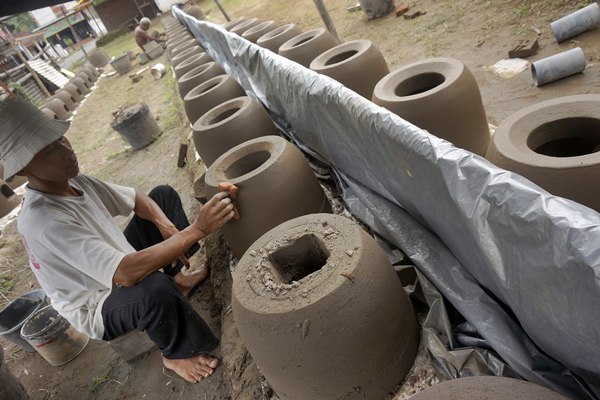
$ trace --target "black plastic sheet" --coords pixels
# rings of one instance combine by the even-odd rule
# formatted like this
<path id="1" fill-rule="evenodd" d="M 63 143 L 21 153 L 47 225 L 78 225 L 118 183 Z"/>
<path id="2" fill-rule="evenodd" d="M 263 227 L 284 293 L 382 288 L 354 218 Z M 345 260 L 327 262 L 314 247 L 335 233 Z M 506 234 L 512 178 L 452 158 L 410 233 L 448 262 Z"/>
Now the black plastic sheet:
<path id="1" fill-rule="evenodd" d="M 211 23 L 200 21 L 174 8 L 172 13 L 187 25 L 209 54 L 254 97 L 264 104 L 276 122 L 302 150 L 319 161 L 323 169 L 331 169 L 337 178 L 344 200 L 352 213 L 375 232 L 400 249 L 411 259 L 421 275 L 420 283 L 430 310 L 423 331 L 423 336 L 439 370 L 449 377 L 491 374 L 520 377 L 556 390 L 572 398 L 600 400 L 600 214 L 575 202 L 551 195 L 524 178 L 496 167 L 482 158 L 434 136 L 365 99 L 333 80 L 259 47 Z M 459 314 L 458 322 L 450 315 L 449 306 Z"/>

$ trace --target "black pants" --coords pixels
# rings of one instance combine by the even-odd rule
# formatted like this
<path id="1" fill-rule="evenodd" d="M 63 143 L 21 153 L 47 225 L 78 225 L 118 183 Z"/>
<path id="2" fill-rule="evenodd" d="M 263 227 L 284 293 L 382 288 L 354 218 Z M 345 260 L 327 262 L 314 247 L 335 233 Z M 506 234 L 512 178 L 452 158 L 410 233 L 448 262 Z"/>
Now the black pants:
<path id="1" fill-rule="evenodd" d="M 115 287 L 103 304 L 102 313 L 105 330 L 103 340 L 112 340 L 134 329 L 146 331 L 152 341 L 158 346 L 165 357 L 171 359 L 182 359 L 209 352 L 216 348 L 219 342 L 205 322 L 196 312 L 174 284 L 172 277 L 179 272 L 182 266 L 180 262 L 176 267 L 166 266 L 163 269 L 166 273 L 154 272 L 132 287 Z M 169 186 L 159 186 L 151 191 L 149 195 L 158 205 L 180 231 L 189 225 L 177 192 Z M 153 223 L 134 216 L 124 231 L 126 238 L 137 251 L 163 241 L 162 236 Z M 200 247 L 196 243 L 188 252 L 193 255 Z"/>

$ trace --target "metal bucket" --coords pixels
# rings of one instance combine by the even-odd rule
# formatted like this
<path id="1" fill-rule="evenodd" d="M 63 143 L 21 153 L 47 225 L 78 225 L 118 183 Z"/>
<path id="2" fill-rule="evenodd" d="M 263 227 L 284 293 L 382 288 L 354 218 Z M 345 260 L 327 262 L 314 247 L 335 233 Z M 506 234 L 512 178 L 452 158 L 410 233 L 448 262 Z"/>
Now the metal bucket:
<path id="1" fill-rule="evenodd" d="M 88 336 L 78 331 L 65 319 L 55 310 L 50 306 L 46 306 L 35 313 L 24 323 L 21 329 L 21 336 L 49 363 L 54 366 L 57 366 L 65 364 L 72 360 L 83 351 L 89 340 Z"/>
<path id="2" fill-rule="evenodd" d="M 21 337 L 20 332 L 21 328 L 27 319 L 31 317 L 35 312 L 48 305 L 46 299 L 46 295 L 43 290 L 36 290 L 27 292 L 10 302 L 0 313 L 0 336 L 12 342 L 22 349 L 28 352 L 35 352 L 35 349 L 26 341 Z"/>

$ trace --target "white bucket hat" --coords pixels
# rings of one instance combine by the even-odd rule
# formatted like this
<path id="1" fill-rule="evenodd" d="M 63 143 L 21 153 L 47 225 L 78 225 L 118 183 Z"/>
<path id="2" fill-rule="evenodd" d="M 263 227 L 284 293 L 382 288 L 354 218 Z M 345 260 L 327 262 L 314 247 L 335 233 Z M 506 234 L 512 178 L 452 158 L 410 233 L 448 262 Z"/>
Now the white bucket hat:
<path id="1" fill-rule="evenodd" d="M 9 179 L 28 165 L 34 156 L 45 147 L 64 135 L 70 126 L 68 122 L 49 118 L 48 116 L 31 103 L 17 96 L 11 96 L 0 103 L 0 161 L 4 166 L 4 180 Z"/>

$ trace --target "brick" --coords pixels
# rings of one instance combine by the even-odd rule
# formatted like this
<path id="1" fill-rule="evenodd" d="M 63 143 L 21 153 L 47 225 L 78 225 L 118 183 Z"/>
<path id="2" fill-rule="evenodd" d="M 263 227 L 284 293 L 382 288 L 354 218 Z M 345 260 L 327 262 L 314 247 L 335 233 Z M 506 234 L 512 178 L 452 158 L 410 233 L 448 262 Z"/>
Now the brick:
<path id="1" fill-rule="evenodd" d="M 510 50 L 508 54 L 510 58 L 526 58 L 536 54 L 539 48 L 538 39 L 536 38 L 534 39 L 522 39 L 516 44 L 514 48 Z"/>
<path id="2" fill-rule="evenodd" d="M 406 4 L 400 4 L 396 9 L 395 13 L 396 17 L 399 17 L 408 12 L 410 8 L 410 6 Z"/>

